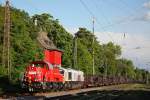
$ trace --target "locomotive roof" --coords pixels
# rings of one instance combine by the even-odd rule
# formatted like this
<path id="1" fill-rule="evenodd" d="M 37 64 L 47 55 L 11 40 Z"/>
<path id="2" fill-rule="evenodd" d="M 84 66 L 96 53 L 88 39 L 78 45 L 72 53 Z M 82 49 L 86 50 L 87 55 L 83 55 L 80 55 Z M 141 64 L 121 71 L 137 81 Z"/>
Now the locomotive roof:
<path id="1" fill-rule="evenodd" d="M 46 49 L 52 51 L 57 51 L 62 52 L 64 51 L 56 48 L 52 48 L 50 49 Z"/>
<path id="2" fill-rule="evenodd" d="M 33 63 L 36 64 L 43 63 L 47 63 L 44 61 L 34 61 L 30 63 L 33 64 Z"/>
<path id="3" fill-rule="evenodd" d="M 53 68 L 49 62 L 45 61 L 33 61 L 35 62 L 31 62 L 31 64 L 48 64 L 49 68 Z"/>
<path id="4" fill-rule="evenodd" d="M 59 69 L 71 71 L 83 72 L 83 71 L 70 68 L 64 68 L 62 67 Z"/>

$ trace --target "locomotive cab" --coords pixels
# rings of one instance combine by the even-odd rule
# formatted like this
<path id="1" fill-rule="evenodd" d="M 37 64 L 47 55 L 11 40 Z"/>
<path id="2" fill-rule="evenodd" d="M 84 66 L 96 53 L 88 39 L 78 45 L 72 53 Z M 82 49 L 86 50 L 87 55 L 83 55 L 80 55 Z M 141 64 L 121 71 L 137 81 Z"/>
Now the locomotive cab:
<path id="1" fill-rule="evenodd" d="M 44 59 L 41 61 L 37 61 L 30 63 L 30 65 L 26 68 L 22 81 L 23 88 L 24 87 L 31 88 L 29 87 L 35 88 L 39 88 L 44 87 L 45 89 L 47 84 L 49 85 L 54 84 L 63 83 L 63 75 L 61 74 L 59 68 L 60 70 L 61 64 L 61 56 L 62 52 L 58 50 L 45 50 L 44 53 Z"/>
<path id="2" fill-rule="evenodd" d="M 22 85 L 28 88 L 30 90 L 28 91 L 33 91 L 33 89 L 41 89 L 45 90 L 47 89 L 54 90 L 65 89 L 69 89 L 74 88 L 81 87 L 84 80 L 84 73 L 81 71 L 68 68 L 62 68 L 61 65 L 61 59 L 62 51 L 58 50 L 57 50 L 51 49 L 53 50 L 45 50 L 44 53 L 44 59 L 41 61 L 37 61 L 33 62 L 26 68 L 24 76 L 22 81 Z"/>
<path id="3" fill-rule="evenodd" d="M 35 61 L 37 62 L 32 62 L 26 69 L 23 80 L 24 85 L 29 88 L 29 87 L 36 88 L 43 88 L 43 85 L 47 84 L 56 83 L 62 83 L 63 81 L 63 76 L 60 72 L 59 67 L 51 67 L 53 66 L 49 63 L 44 61 Z M 44 88 L 46 88 L 45 86 Z"/>
<path id="4" fill-rule="evenodd" d="M 29 80 L 33 82 L 39 82 L 43 81 L 43 78 L 47 71 L 51 70 L 50 69 L 47 63 L 46 63 L 42 61 L 35 61 L 37 62 L 32 62 L 26 69 L 25 77 L 29 82 Z"/>

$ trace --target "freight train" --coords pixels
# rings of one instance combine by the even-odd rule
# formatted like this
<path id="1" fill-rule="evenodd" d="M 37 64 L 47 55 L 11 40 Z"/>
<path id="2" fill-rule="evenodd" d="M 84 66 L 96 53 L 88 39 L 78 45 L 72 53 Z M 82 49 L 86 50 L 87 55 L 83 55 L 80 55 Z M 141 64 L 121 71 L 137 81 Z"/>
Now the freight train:
<path id="1" fill-rule="evenodd" d="M 57 49 L 48 49 L 44 50 L 44 59 L 41 61 L 35 61 L 30 63 L 29 66 L 27 66 L 23 76 L 21 80 L 21 84 L 22 88 L 25 88 L 29 90 L 27 91 L 44 90 L 62 90 L 80 88 L 85 88 L 90 87 L 107 85 L 116 84 L 126 83 L 133 82 L 133 80 L 122 77 L 114 77 L 106 76 L 108 77 L 97 75 L 92 76 L 94 75 L 88 76 L 89 75 L 84 75 L 84 72 L 82 71 L 69 68 L 65 68 L 61 67 L 62 57 L 62 51 Z"/>

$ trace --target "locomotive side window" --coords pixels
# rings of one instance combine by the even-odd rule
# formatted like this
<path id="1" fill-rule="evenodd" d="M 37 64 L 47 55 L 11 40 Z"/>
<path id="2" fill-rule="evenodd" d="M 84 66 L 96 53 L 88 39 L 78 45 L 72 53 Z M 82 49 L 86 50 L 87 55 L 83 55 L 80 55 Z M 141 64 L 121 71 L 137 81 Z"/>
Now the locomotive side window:
<path id="1" fill-rule="evenodd" d="M 60 72 L 63 76 L 64 74 L 64 70 L 60 70 Z"/>
<path id="2" fill-rule="evenodd" d="M 68 80 L 71 80 L 72 78 L 72 73 L 70 72 L 68 72 Z"/>
<path id="3" fill-rule="evenodd" d="M 81 81 L 81 75 L 78 75 L 78 81 Z"/>

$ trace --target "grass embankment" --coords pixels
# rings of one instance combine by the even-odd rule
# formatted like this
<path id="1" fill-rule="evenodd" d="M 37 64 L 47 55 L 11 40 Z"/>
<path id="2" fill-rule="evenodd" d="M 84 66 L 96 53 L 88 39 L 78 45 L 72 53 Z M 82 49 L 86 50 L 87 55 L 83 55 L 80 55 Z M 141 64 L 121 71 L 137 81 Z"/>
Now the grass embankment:
<path id="1" fill-rule="evenodd" d="M 20 91 L 20 87 L 19 82 L 10 82 L 7 77 L 0 77 L 0 95 L 2 95 L 6 93 L 15 93 Z"/>
<path id="2" fill-rule="evenodd" d="M 150 84 L 134 84 L 131 89 L 133 90 L 137 90 L 150 91 Z"/>
<path id="3" fill-rule="evenodd" d="M 126 90 L 124 91 L 129 90 L 139 90 L 143 91 L 141 90 L 146 91 L 150 91 L 150 84 L 122 84 L 120 85 L 112 86 L 112 89 L 111 87 L 108 89 L 112 90 L 110 89 L 115 90 Z"/>

